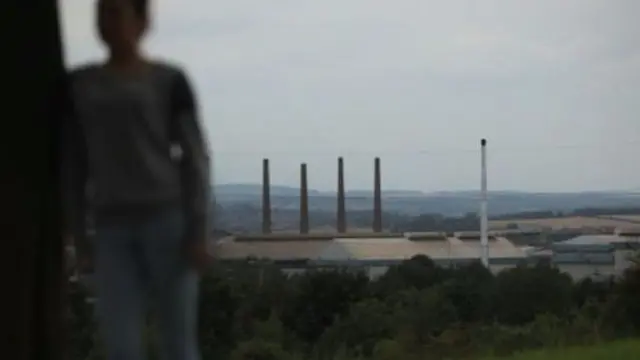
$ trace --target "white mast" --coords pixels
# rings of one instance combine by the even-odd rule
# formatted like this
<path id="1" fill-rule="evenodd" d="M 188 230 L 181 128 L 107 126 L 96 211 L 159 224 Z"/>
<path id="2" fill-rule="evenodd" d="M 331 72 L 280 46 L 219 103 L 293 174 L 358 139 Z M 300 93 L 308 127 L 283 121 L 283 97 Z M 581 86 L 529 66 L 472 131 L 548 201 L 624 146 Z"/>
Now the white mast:
<path id="1" fill-rule="evenodd" d="M 480 213 L 480 233 L 482 253 L 481 260 L 483 265 L 488 268 L 489 266 L 489 255 L 488 232 L 488 222 L 487 205 L 488 201 L 487 186 L 487 168 L 486 139 L 481 139 L 481 190 Z"/>

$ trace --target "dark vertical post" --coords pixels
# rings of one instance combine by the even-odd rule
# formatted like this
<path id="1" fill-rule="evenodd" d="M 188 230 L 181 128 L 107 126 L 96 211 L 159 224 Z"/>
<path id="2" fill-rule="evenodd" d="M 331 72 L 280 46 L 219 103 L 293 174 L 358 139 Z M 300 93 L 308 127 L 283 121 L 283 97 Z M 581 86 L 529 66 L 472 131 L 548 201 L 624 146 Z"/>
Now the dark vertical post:
<path id="1" fill-rule="evenodd" d="M 382 210 L 381 187 L 381 177 L 380 158 L 376 157 L 374 161 L 374 189 L 373 230 L 375 232 L 382 232 Z"/>
<path id="2" fill-rule="evenodd" d="M 63 62 L 57 6 L 58 1 L 32 1 L 29 6 L 15 6 L 14 2 L 2 3 L 2 12 L 9 18 L 22 20 L 6 22 L 6 30 L 12 34 L 13 40 L 3 43 L 3 59 L 8 69 L 29 69 L 4 76 L 2 84 L 6 93 L 3 104 L 3 113 L 20 114 L 18 118 L 3 118 L 0 139 L 4 149 L 1 161 L 3 167 L 0 194 L 2 212 L 1 223 L 3 242 L 1 280 L 6 293 L 3 297 L 0 330 L 0 358 L 20 360 L 45 359 L 57 360 L 65 358 L 63 352 L 66 341 L 64 323 L 64 294 L 63 249 L 61 232 L 57 169 L 57 132 L 62 122 L 67 87 L 61 86 L 65 71 Z"/>
<path id="3" fill-rule="evenodd" d="M 487 193 L 487 168 L 486 147 L 487 143 L 486 139 L 481 139 L 481 190 L 480 213 L 480 237 L 482 249 L 482 262 L 488 269 L 489 265 L 489 255 L 488 232 L 488 225 L 487 204 L 488 200 Z"/>
<path id="4" fill-rule="evenodd" d="M 266 234 L 271 233 L 271 227 L 272 223 L 271 214 L 270 184 L 269 161 L 268 159 L 263 159 L 263 179 L 262 202 L 262 232 Z"/>
<path id="5" fill-rule="evenodd" d="M 308 200 L 308 196 L 307 173 L 307 167 L 305 163 L 300 164 L 300 233 L 305 234 L 309 233 L 309 223 Z"/>
<path id="6" fill-rule="evenodd" d="M 344 176 L 344 167 L 343 158 L 339 156 L 338 161 L 338 181 L 337 204 L 337 233 L 346 233 L 346 216 L 345 199 Z"/>

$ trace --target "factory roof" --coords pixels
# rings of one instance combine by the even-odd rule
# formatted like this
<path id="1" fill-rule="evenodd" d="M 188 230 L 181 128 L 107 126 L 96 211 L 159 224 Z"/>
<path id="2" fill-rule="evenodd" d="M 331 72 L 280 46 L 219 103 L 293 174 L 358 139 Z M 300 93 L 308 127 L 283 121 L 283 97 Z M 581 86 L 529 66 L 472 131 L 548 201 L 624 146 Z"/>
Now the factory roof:
<path id="1" fill-rule="evenodd" d="M 569 253 L 553 253 L 552 258 L 553 263 L 558 264 L 591 264 L 595 265 L 598 264 L 602 265 L 607 264 L 615 264 L 615 255 L 612 253 L 596 253 L 598 252 L 586 253 L 573 252 Z"/>
<path id="2" fill-rule="evenodd" d="M 503 237 L 495 237 L 488 242 L 489 246 L 489 256 L 492 258 L 523 258 L 527 256 L 527 254 L 524 249 L 517 247 L 507 239 Z M 482 249 L 480 241 L 470 241 L 466 240 L 462 241 L 455 238 L 450 241 L 461 243 L 474 254 L 480 254 Z"/>
<path id="3" fill-rule="evenodd" d="M 555 243 L 551 246 L 554 252 L 610 252 L 617 249 L 621 250 L 628 249 L 640 249 L 640 238 L 615 235 L 581 235 L 564 241 Z"/>
<path id="4" fill-rule="evenodd" d="M 631 237 L 615 235 L 582 235 L 577 237 L 563 241 L 557 244 L 572 245 L 576 246 L 583 245 L 605 245 L 628 244 L 640 244 L 640 238 L 636 237 Z"/>
<path id="5" fill-rule="evenodd" d="M 623 240 L 621 237 L 614 235 L 581 235 L 561 242 L 558 244 L 567 245 L 607 245 L 611 244 L 615 242 L 619 242 Z"/>
<path id="6" fill-rule="evenodd" d="M 372 234 L 368 236 L 346 237 L 312 236 L 308 237 L 288 235 L 278 239 L 277 235 L 244 237 L 228 237 L 216 243 L 212 250 L 216 257 L 226 260 L 239 260 L 249 258 L 267 258 L 277 261 L 299 260 L 342 261 L 350 260 L 365 261 L 400 261 L 418 255 L 425 255 L 434 259 L 457 259 L 466 260 L 479 259 L 481 252 L 480 241 L 465 240 L 443 237 L 438 234 L 422 234 L 425 236 L 404 236 L 392 237 L 388 235 L 379 237 Z M 505 238 L 496 238 L 489 242 L 489 251 L 491 259 L 514 259 L 527 257 L 525 251 L 515 246 Z"/>
<path id="7" fill-rule="evenodd" d="M 214 245 L 212 252 L 216 258 L 227 260 L 240 260 L 252 257 L 260 259 L 265 258 L 277 261 L 288 260 L 302 260 L 316 258 L 320 251 L 329 244 L 332 240 L 286 240 L 282 241 L 274 240 L 236 241 L 233 239 L 226 239 Z"/>
<path id="8" fill-rule="evenodd" d="M 432 258 L 470 258 L 474 256 L 469 253 L 465 247 L 457 246 L 446 240 L 416 241 L 412 241 L 406 238 L 384 239 L 373 238 L 367 239 L 353 239 L 337 238 L 319 255 L 319 260 L 400 260 L 409 259 L 417 255 L 426 255 Z"/>

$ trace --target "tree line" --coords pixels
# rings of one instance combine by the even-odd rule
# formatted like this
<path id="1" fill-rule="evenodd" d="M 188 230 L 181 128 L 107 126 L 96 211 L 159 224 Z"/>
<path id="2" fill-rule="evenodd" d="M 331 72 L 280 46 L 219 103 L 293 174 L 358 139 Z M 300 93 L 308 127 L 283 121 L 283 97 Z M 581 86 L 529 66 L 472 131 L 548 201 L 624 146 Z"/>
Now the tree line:
<path id="1" fill-rule="evenodd" d="M 505 270 L 495 275 L 478 263 L 452 268 L 437 267 L 427 256 L 417 256 L 389 269 L 382 277 L 371 280 L 361 272 L 350 269 L 335 271 L 316 270 L 297 275 L 287 276 L 273 266 L 258 262 L 225 266 L 219 264 L 202 280 L 200 322 L 200 335 L 204 359 L 253 360 L 287 360 L 310 359 L 324 360 L 387 359 L 449 359 L 488 354 L 506 355 L 523 349 L 593 343 L 637 335 L 640 327 L 640 266 L 631 267 L 619 280 L 573 282 L 569 276 L 544 263 Z M 69 316 L 72 332 L 70 347 L 74 352 L 73 360 L 103 359 L 86 288 L 74 284 L 70 289 Z M 154 341 L 153 319 L 149 318 L 148 342 Z"/>

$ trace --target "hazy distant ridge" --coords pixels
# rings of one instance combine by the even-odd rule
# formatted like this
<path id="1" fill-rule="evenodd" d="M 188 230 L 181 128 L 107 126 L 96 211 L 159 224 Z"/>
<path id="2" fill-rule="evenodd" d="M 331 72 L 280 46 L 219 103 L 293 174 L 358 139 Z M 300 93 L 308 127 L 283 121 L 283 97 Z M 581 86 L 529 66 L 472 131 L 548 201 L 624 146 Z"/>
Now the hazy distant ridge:
<path id="1" fill-rule="evenodd" d="M 262 185 L 258 184 L 222 184 L 214 186 L 215 194 L 246 195 L 262 195 Z M 281 185 L 271 185 L 270 190 L 272 196 L 299 196 L 300 190 L 298 187 L 285 186 Z M 383 196 L 394 197 L 419 197 L 428 196 L 428 194 L 421 191 L 413 190 L 383 190 Z M 347 190 L 345 194 L 349 196 L 362 197 L 373 196 L 373 190 Z M 336 191 L 323 191 L 312 189 L 308 189 L 309 196 L 336 196 Z"/>
<path id="2" fill-rule="evenodd" d="M 640 191 L 597 191 L 575 192 L 536 192 L 509 190 L 497 190 L 488 192 L 493 195 L 504 195 L 553 196 L 636 196 L 640 197 Z M 457 197 L 478 196 L 480 191 L 474 190 L 446 191 L 426 192 L 415 190 L 382 189 L 382 196 L 391 197 L 431 197 L 450 196 Z M 222 184 L 213 186 L 216 194 L 243 195 L 262 195 L 262 184 Z M 272 196 L 299 196 L 301 190 L 297 187 L 281 185 L 271 185 L 270 190 Z M 363 197 L 373 197 L 373 190 L 366 190 L 356 189 L 354 190 L 346 190 L 346 196 Z M 309 196 L 336 196 L 336 191 L 324 191 L 312 189 L 308 189 Z"/>
<path id="3" fill-rule="evenodd" d="M 607 208 L 640 207 L 640 195 L 636 192 L 601 192 L 551 193 L 508 191 L 491 191 L 489 195 L 489 214 L 494 215 L 533 211 L 569 211 L 581 208 Z M 425 193 L 420 191 L 402 190 L 382 190 L 384 211 L 413 215 L 428 213 L 437 213 L 450 216 L 455 216 L 478 211 L 479 191 L 456 191 Z M 246 204 L 259 207 L 261 203 L 262 186 L 258 184 L 223 184 L 214 187 L 216 198 L 220 205 L 231 204 Z M 274 184 L 271 188 L 271 203 L 274 208 L 296 210 L 299 206 L 299 188 Z M 336 192 L 309 189 L 309 205 L 311 210 L 336 211 Z M 373 192 L 369 190 L 351 190 L 346 192 L 346 205 L 349 210 L 364 210 L 373 208 Z"/>

